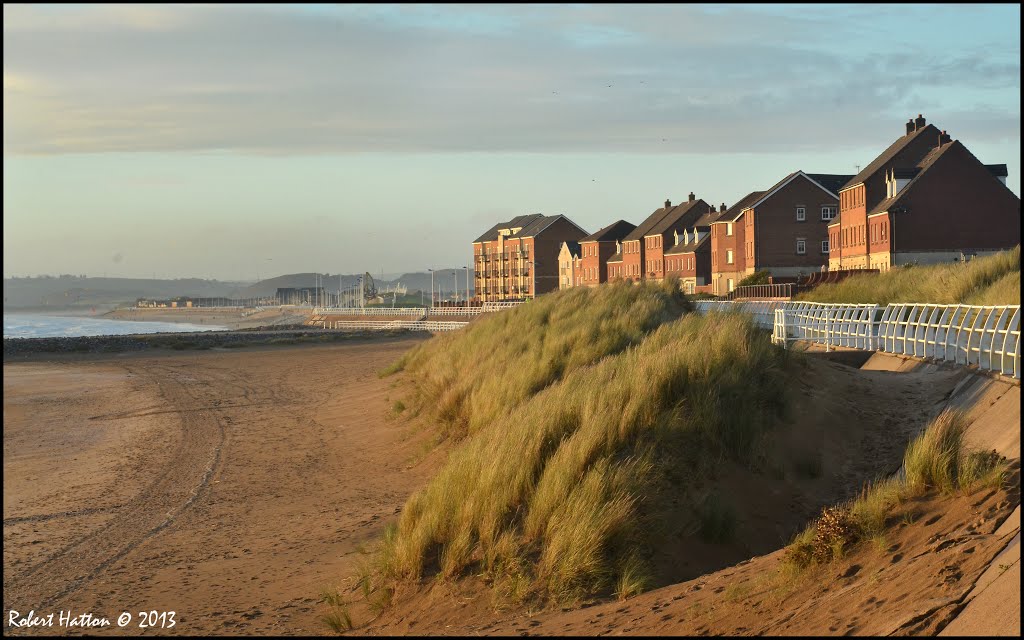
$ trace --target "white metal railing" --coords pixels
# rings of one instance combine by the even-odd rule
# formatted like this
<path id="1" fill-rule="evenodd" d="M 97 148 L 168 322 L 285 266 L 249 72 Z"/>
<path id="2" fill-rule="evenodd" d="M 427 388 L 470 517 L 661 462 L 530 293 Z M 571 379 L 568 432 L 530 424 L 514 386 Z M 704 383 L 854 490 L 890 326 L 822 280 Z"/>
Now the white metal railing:
<path id="1" fill-rule="evenodd" d="M 802 340 L 824 344 L 827 352 L 834 346 L 839 346 L 867 350 L 877 350 L 877 339 L 878 305 L 862 304 L 837 304 L 801 302 L 789 303 L 784 307 L 775 310 L 772 341 L 785 346 L 788 341 Z"/>
<path id="2" fill-rule="evenodd" d="M 772 341 L 783 346 L 794 340 L 805 340 L 824 344 L 827 350 L 837 346 L 943 360 L 994 371 L 1020 379 L 1020 305 L 995 306 L 948 305 L 903 303 L 884 306 L 865 304 L 840 304 L 758 301 L 736 302 L 703 300 L 694 302 L 696 309 L 701 312 L 737 310 L 753 314 L 756 325 L 772 330 Z M 768 313 L 773 320 L 766 323 Z"/>
<path id="3" fill-rule="evenodd" d="M 399 320 L 387 322 L 357 321 L 337 321 L 323 320 L 318 323 L 323 329 L 363 329 L 386 330 L 398 329 L 437 332 L 458 330 L 464 328 L 469 322 L 443 321 L 403 321 Z"/>
<path id="4" fill-rule="evenodd" d="M 493 302 L 484 302 L 482 306 L 482 312 L 489 312 L 498 311 L 515 307 L 525 303 L 522 301 L 495 301 Z"/>
<path id="5" fill-rule="evenodd" d="M 454 316 L 477 315 L 483 312 L 483 308 L 478 306 L 476 307 L 441 307 L 429 308 L 427 311 L 429 316 Z"/>
<path id="6" fill-rule="evenodd" d="M 369 308 L 355 307 L 316 307 L 311 311 L 315 314 L 323 314 L 327 313 L 334 314 L 374 316 L 422 316 L 427 312 L 427 308 L 405 307 L 373 307 Z"/>
<path id="7" fill-rule="evenodd" d="M 774 324 L 775 311 L 793 303 L 782 301 L 744 301 L 740 302 L 709 300 L 701 300 L 694 303 L 699 312 L 704 313 L 711 311 L 742 311 L 752 314 L 756 325 L 766 329 L 771 330 Z"/>
<path id="8" fill-rule="evenodd" d="M 878 349 L 885 352 L 946 360 L 990 370 L 1020 379 L 1020 306 L 990 306 L 911 304 L 893 304 L 886 307 L 879 326 Z"/>

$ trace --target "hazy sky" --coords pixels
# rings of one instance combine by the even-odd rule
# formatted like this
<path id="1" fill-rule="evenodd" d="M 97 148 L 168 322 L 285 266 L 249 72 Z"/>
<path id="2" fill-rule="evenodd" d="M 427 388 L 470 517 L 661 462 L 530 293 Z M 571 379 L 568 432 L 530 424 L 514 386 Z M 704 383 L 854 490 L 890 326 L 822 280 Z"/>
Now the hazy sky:
<path id="1" fill-rule="evenodd" d="M 1008 187 L 1020 194 L 1020 5 L 468 5 L 40 6 L 4 4 L 4 275 L 76 273 L 132 277 L 208 277 L 242 279 L 292 272 L 395 272 L 469 264 L 472 240 L 496 222 L 525 213 L 565 214 L 590 232 L 621 218 L 638 223 L 666 199 L 683 200 L 691 190 L 708 202 L 732 204 L 748 192 L 770 186 L 791 171 L 854 174 L 904 132 L 904 122 L 919 113 L 961 141 L 983 162 L 1008 164 Z"/>

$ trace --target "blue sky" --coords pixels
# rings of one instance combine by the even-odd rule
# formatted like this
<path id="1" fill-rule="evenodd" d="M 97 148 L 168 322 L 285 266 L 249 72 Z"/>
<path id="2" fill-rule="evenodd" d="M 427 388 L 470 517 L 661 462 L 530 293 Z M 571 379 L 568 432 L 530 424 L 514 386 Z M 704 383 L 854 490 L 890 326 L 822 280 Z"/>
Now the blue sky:
<path id="1" fill-rule="evenodd" d="M 985 163 L 1007 163 L 1011 190 L 1020 193 L 1020 5 L 440 5 L 66 6 L 4 5 L 4 274 L 71 273 L 133 277 L 212 277 L 237 280 L 288 272 L 396 272 L 468 265 L 471 240 L 499 220 L 526 213 L 563 213 L 590 231 L 621 218 L 637 223 L 667 198 L 681 201 L 691 191 L 709 202 L 732 204 L 748 192 L 768 187 L 793 170 L 854 174 L 901 134 L 907 118 L 921 114 L 964 144 Z"/>

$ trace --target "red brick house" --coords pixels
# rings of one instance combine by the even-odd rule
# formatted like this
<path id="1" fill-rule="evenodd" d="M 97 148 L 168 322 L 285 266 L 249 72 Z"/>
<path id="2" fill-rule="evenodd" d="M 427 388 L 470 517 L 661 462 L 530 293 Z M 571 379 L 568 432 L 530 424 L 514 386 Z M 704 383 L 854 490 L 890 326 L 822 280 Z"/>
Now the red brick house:
<path id="1" fill-rule="evenodd" d="M 634 225 L 622 219 L 580 240 L 582 256 L 581 266 L 582 272 L 581 284 L 588 286 L 596 286 L 601 283 L 607 282 L 609 278 L 608 267 L 608 260 L 617 253 L 620 241 L 635 229 Z"/>
<path id="2" fill-rule="evenodd" d="M 666 276 L 679 278 L 683 292 L 690 294 L 696 293 L 700 287 L 709 285 L 711 273 L 711 247 L 710 238 L 711 224 L 727 212 L 726 206 L 723 202 L 717 212 L 713 206 L 709 212 L 696 221 L 691 228 L 685 228 L 681 234 L 678 230 L 673 233 L 672 245 L 664 251 L 664 270 Z"/>
<path id="3" fill-rule="evenodd" d="M 545 216 L 540 213 L 515 217 L 507 222 L 497 224 L 473 242 L 475 287 L 477 301 L 525 300 L 559 288 L 559 274 L 558 255 L 564 241 L 576 242 L 588 233 L 564 215 Z"/>
<path id="4" fill-rule="evenodd" d="M 744 212 L 767 192 L 755 191 L 746 196 L 710 224 L 711 292 L 718 296 L 732 291 L 738 281 L 745 277 L 746 272 L 745 249 L 745 224 L 743 218 Z"/>
<path id="5" fill-rule="evenodd" d="M 663 208 L 657 209 L 621 241 L 621 252 L 608 260 L 610 264 L 621 255 L 621 264 L 622 278 L 637 281 L 644 279 L 661 280 L 664 276 L 664 255 L 665 245 L 671 242 L 675 231 L 681 231 L 695 222 L 713 208 L 690 192 L 687 202 L 674 206 L 667 199 Z"/>

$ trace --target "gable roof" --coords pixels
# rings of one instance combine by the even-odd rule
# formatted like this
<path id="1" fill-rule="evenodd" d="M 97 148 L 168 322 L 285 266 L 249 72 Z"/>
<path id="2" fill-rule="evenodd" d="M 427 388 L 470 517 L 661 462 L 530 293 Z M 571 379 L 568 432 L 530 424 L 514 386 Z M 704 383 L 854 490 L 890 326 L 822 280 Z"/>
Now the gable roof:
<path id="1" fill-rule="evenodd" d="M 563 245 L 567 248 L 570 254 L 574 258 L 579 258 L 581 254 L 581 248 L 579 242 L 571 241 L 563 241 Z"/>
<path id="2" fill-rule="evenodd" d="M 745 208 L 755 208 L 773 196 L 792 181 L 802 176 L 824 191 L 829 195 L 838 199 L 838 185 L 846 184 L 853 176 L 846 175 L 826 174 L 807 174 L 800 169 L 788 175 L 774 185 L 761 196 L 752 203 L 745 205 Z M 833 186 L 833 189 L 828 188 L 823 182 L 828 183 Z"/>
<path id="3" fill-rule="evenodd" d="M 622 239 L 623 242 L 627 241 L 640 240 L 647 234 L 648 230 L 660 221 L 670 211 L 675 207 L 661 207 L 648 216 L 642 223 Z"/>
<path id="4" fill-rule="evenodd" d="M 508 228 L 525 227 L 537 219 L 544 217 L 542 214 L 530 214 L 518 216 L 507 222 L 498 223 L 474 241 L 474 243 L 498 240 L 498 230 Z"/>
<path id="5" fill-rule="evenodd" d="M 636 228 L 636 226 L 624 220 L 620 220 L 605 227 L 594 233 L 582 238 L 579 242 L 596 242 L 621 240 Z"/>
<path id="6" fill-rule="evenodd" d="M 693 201 L 688 201 L 674 207 L 664 215 L 643 235 L 648 236 L 659 235 L 668 231 L 671 227 L 675 225 L 685 216 L 700 205 L 709 208 L 711 207 L 701 199 L 696 199 Z"/>
<path id="7" fill-rule="evenodd" d="M 992 174 L 995 181 L 1005 188 L 1007 188 L 1002 182 L 996 178 L 996 174 L 992 172 L 991 167 L 996 165 L 984 165 L 958 140 L 954 140 L 934 148 L 913 168 L 917 173 L 895 196 L 885 199 L 868 212 L 868 216 L 886 212 L 900 203 L 928 171 L 932 167 L 942 158 L 954 150 L 962 150 L 970 161 L 982 166 Z"/>
<path id="8" fill-rule="evenodd" d="M 582 234 L 588 233 L 566 216 L 559 214 L 548 216 L 541 214 L 531 214 L 529 215 L 519 216 L 508 222 L 497 224 L 483 235 L 474 241 L 474 243 L 498 240 L 498 231 L 501 229 L 521 227 L 519 231 L 506 237 L 506 239 L 517 239 L 534 237 L 538 235 L 559 219 L 563 218 L 570 224 L 578 229 Z"/>
<path id="9" fill-rule="evenodd" d="M 726 211 L 725 214 L 720 214 L 719 219 L 712 222 L 735 222 L 741 216 L 743 211 L 748 208 L 766 193 L 765 191 L 755 191 L 748 194 Z"/>
<path id="10" fill-rule="evenodd" d="M 932 124 L 923 127 L 910 134 L 906 134 L 900 137 L 861 171 L 839 189 L 842 190 L 864 182 L 880 170 L 887 164 L 909 144 L 922 135 L 930 135 L 934 139 L 942 132 Z"/>

